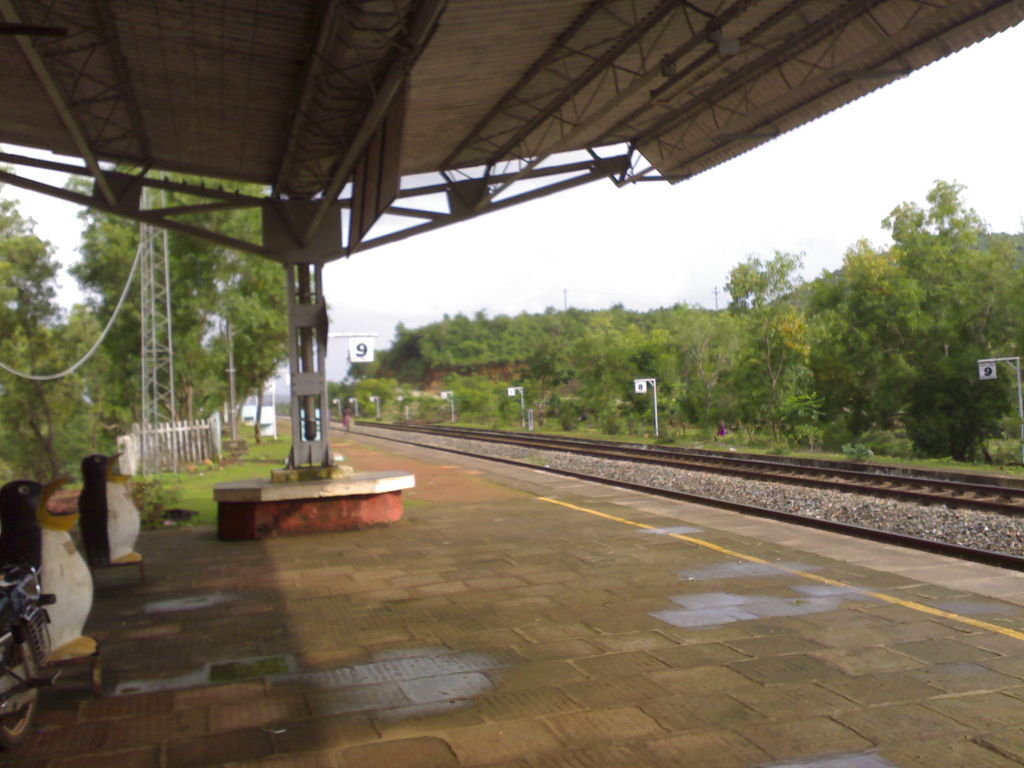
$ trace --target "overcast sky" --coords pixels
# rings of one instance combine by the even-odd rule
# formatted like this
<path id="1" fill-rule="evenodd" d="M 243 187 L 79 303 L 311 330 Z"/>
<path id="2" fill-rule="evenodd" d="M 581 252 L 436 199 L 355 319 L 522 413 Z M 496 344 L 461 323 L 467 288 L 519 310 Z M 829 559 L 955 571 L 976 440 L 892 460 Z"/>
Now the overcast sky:
<path id="1" fill-rule="evenodd" d="M 881 246 L 888 242 L 880 221 L 898 204 L 909 200 L 921 204 L 936 178 L 965 184 L 967 201 L 995 231 L 1020 232 L 1024 218 L 1024 108 L 1017 84 L 1024 69 L 1024 25 L 973 46 L 755 150 L 676 186 L 649 182 L 619 189 L 609 182 L 599 182 L 332 263 L 325 271 L 333 332 L 375 332 L 386 346 L 398 321 L 415 328 L 449 314 L 485 311 L 490 315 L 542 311 L 547 307 L 604 308 L 616 303 L 641 310 L 683 302 L 711 307 L 729 302 L 722 289 L 732 266 L 751 255 L 770 257 L 775 250 L 804 253 L 804 277 L 809 279 L 841 265 L 845 250 L 862 236 Z M 79 225 L 76 207 L 6 186 L 1 194 L 22 200 L 22 210 L 37 221 L 37 234 L 51 241 L 66 264 L 77 260 Z M 337 379 L 344 371 L 347 346 L 336 341 L 329 356 L 329 376 Z M 71 278 L 64 277 L 62 299 L 68 305 L 78 297 Z"/>

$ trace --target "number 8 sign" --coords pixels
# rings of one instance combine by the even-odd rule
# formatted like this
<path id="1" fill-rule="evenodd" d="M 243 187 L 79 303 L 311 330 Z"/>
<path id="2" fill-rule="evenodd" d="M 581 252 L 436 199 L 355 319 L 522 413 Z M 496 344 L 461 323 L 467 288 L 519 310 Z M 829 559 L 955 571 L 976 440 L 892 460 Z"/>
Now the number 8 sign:
<path id="1" fill-rule="evenodd" d="M 979 380 L 991 380 L 997 378 L 997 363 L 994 361 L 979 361 L 978 365 L 979 369 Z"/>
<path id="2" fill-rule="evenodd" d="M 349 361 L 354 363 L 374 362 L 374 341 L 372 337 L 353 337 L 349 339 Z"/>

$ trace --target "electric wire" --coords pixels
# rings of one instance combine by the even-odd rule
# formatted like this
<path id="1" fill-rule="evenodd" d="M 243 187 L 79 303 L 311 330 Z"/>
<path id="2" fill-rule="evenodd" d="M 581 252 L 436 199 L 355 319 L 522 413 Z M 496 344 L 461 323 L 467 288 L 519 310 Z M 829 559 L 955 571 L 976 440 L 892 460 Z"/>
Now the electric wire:
<path id="1" fill-rule="evenodd" d="M 50 374 L 31 374 L 20 371 L 0 361 L 0 368 L 11 374 L 24 379 L 35 381 L 47 381 L 56 380 L 70 375 L 87 362 L 106 338 L 123 305 L 133 281 L 141 257 L 142 249 L 141 244 L 137 251 L 127 279 L 116 306 L 104 329 L 88 351 L 75 363 L 63 371 Z"/>

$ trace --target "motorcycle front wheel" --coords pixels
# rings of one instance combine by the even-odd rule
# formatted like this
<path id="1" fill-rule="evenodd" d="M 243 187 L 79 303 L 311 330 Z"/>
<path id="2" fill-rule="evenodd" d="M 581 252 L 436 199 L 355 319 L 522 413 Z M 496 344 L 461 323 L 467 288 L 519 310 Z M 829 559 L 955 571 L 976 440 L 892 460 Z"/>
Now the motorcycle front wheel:
<path id="1" fill-rule="evenodd" d="M 0 750 L 10 750 L 20 744 L 31 731 L 38 706 L 39 688 L 33 688 L 23 694 L 12 712 L 0 716 Z M 31 680 L 37 675 L 37 668 L 33 655 L 27 643 L 21 643 L 14 648 L 15 663 L 10 669 L 20 680 Z"/>

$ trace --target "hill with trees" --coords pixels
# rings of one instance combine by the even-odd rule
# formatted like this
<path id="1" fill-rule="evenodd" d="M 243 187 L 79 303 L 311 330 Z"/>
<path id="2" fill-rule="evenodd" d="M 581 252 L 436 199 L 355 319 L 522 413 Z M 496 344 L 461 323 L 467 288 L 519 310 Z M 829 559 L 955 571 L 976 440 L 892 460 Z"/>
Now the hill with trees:
<path id="1" fill-rule="evenodd" d="M 651 418 L 648 398 L 632 394 L 632 378 L 657 378 L 661 423 L 671 431 L 710 430 L 721 421 L 778 445 L 816 449 L 863 443 L 897 454 L 965 460 L 992 459 L 988 440 L 1017 433 L 1013 372 L 1008 367 L 996 381 L 978 381 L 977 359 L 1019 355 L 1024 331 L 1024 307 L 1018 299 L 1024 288 L 1024 235 L 989 234 L 978 214 L 964 206 L 961 186 L 939 181 L 927 195 L 927 209 L 908 202 L 897 206 L 884 221 L 893 245 L 880 249 L 863 240 L 849 247 L 841 267 L 807 282 L 800 278 L 801 256 L 777 252 L 767 260 L 751 256 L 730 271 L 727 289 L 732 301 L 722 312 L 682 305 L 645 312 L 622 309 L 549 311 L 538 315 L 451 317 L 415 330 L 398 325 L 395 341 L 355 386 L 360 393 L 371 389 L 392 402 L 404 391 L 406 404 L 415 390 L 453 390 L 463 419 L 496 424 L 519 421 L 518 404 L 506 397 L 506 386 L 523 386 L 539 421 L 556 420 L 563 430 L 586 425 L 607 433 L 644 433 Z M 419 413 L 443 414 L 444 408 L 427 400 Z"/>

